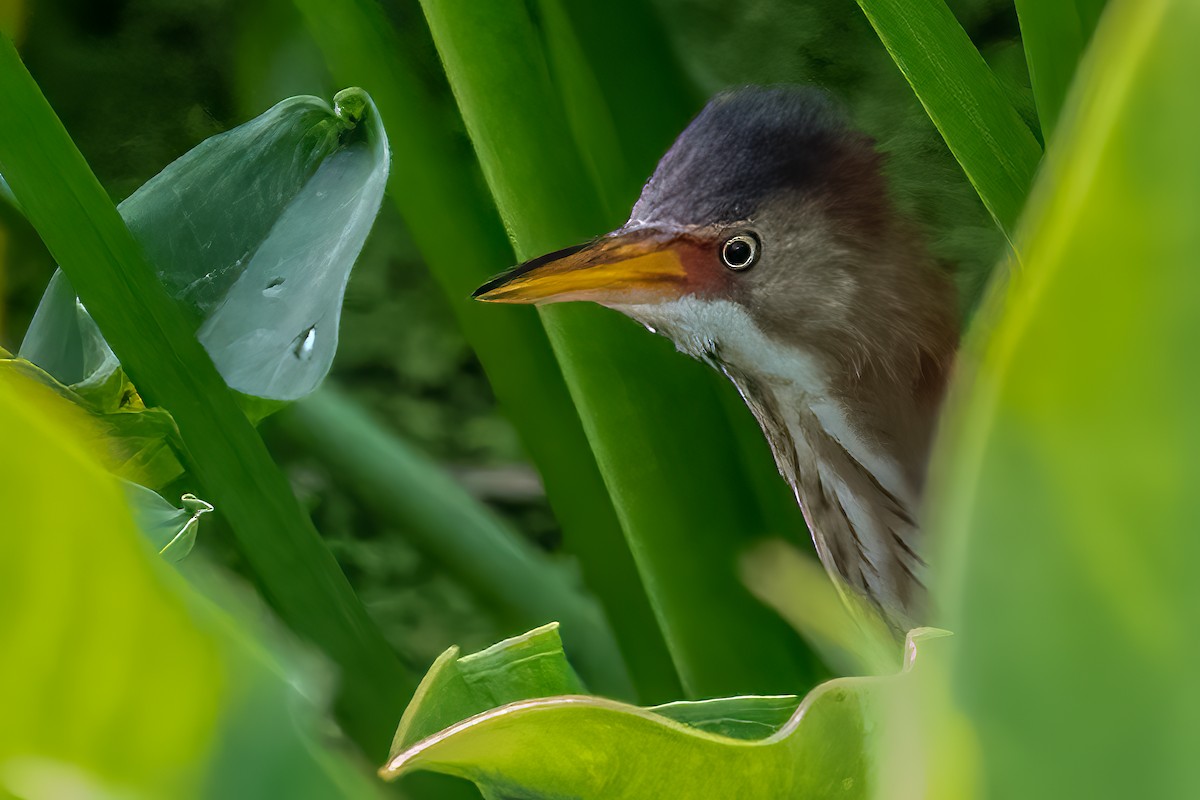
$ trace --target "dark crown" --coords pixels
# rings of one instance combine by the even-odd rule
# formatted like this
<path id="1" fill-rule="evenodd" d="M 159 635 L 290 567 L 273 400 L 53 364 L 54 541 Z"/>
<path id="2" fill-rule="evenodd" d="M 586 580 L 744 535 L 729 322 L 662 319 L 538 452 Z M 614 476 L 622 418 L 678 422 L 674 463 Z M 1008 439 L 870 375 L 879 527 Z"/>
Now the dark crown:
<path id="1" fill-rule="evenodd" d="M 805 86 L 744 87 L 715 96 L 679 137 L 660 162 L 633 211 L 634 220 L 665 221 L 686 224 L 728 223 L 750 218 L 765 200 L 784 190 L 818 191 L 829 182 L 847 152 L 847 146 L 872 153 L 869 139 L 849 129 L 839 109 L 824 92 Z"/>

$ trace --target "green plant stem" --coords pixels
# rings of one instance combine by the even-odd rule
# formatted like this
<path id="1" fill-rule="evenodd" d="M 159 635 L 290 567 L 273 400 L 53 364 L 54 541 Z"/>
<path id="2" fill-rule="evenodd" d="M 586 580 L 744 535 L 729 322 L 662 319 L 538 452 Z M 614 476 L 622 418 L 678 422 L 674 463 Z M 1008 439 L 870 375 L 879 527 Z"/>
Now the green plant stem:
<path id="1" fill-rule="evenodd" d="M 560 622 L 569 653 L 591 690 L 609 696 L 631 696 L 633 691 L 614 638 L 598 610 L 568 584 L 552 564 L 456 483 L 434 461 L 380 427 L 361 407 L 337 389 L 327 385 L 279 415 L 278 422 L 290 438 L 303 444 L 329 467 L 336 480 L 386 517 L 402 523 L 409 540 L 443 564 L 505 620 L 518 626 L 518 632 L 554 621 Z"/>
<path id="2" fill-rule="evenodd" d="M 369 0 L 295 0 L 338 80 L 368 88 L 386 125 L 394 153 L 389 194 L 407 224 L 422 255 L 447 296 L 464 333 L 482 363 L 502 408 L 513 422 L 542 478 L 563 533 L 566 548 L 578 556 L 585 582 L 602 603 L 642 700 L 650 703 L 679 697 L 680 685 L 611 502 L 543 327 L 533 309 L 519 308 L 500 314 L 469 299 L 472 290 L 515 260 L 504 229 L 476 169 L 468 143 L 455 136 L 453 110 L 441 107 L 419 77 L 438 68 L 419 60 L 420 49 L 401 42 L 379 5 Z M 572 638 L 567 625 L 563 636 Z"/>
<path id="3" fill-rule="evenodd" d="M 1014 229 L 1041 158 L 1041 146 L 1008 100 L 991 70 L 943 0 L 857 0 L 895 62 L 905 76 L 998 225 L 1012 241 Z"/>
<path id="4" fill-rule="evenodd" d="M 815 679 L 811 656 L 797 637 L 747 593 L 734 572 L 737 553 L 766 528 L 741 470 L 727 468 L 739 459 L 726 420 L 700 365 L 683 359 L 663 340 L 653 338 L 602 308 L 581 306 L 543 310 L 544 320 L 684 684 L 691 696 L 795 690 Z M 510 1 L 481 4 L 455 0 L 423 0 L 422 5 L 491 190 L 520 256 L 529 257 L 595 236 L 611 224 L 577 151 L 567 116 L 557 96 L 537 32 L 524 3 Z M 495 308 L 490 313 L 506 314 L 511 308 Z"/>
<path id="5" fill-rule="evenodd" d="M 8 38 L 0 41 L 0 167 L 30 220 L 67 275 L 148 404 L 161 405 L 173 414 L 186 448 L 186 462 L 219 512 L 228 520 L 242 552 L 269 600 L 288 624 L 324 649 L 342 670 L 342 684 L 337 706 L 343 726 L 371 758 L 383 755 L 392 728 L 413 686 L 293 495 L 290 488 L 192 332 L 180 307 L 170 299 L 110 200 L 34 82 Z"/>
<path id="6" fill-rule="evenodd" d="M 689 89 L 651 12 L 625 0 L 601 4 L 564 3 L 559 0 L 538 0 L 540 29 L 555 87 L 562 100 L 571 132 L 594 184 L 598 187 L 607 228 L 622 223 L 655 163 L 686 124 L 699 101 Z M 806 540 L 807 527 L 798 506 L 778 472 L 762 432 L 733 385 L 714 371 L 697 371 L 696 378 L 711 387 L 729 420 L 747 482 L 754 492 L 754 503 L 772 534 Z M 623 58 L 607 58 L 615 41 L 622 41 Z M 647 76 L 646 82 L 629 83 L 637 76 Z M 727 435 L 713 430 L 712 438 Z M 584 59 L 585 51 L 592 56 L 590 63 Z M 603 65 L 603 69 L 593 69 L 590 64 Z M 628 164 L 630 155 L 638 166 Z"/>

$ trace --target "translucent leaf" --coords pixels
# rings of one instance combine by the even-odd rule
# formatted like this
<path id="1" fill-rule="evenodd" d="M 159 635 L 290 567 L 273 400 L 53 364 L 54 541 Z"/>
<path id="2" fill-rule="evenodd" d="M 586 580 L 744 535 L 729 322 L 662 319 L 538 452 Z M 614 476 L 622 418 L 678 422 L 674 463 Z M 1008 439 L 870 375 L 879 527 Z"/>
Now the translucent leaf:
<path id="1" fill-rule="evenodd" d="M 822 684 L 802 700 L 795 696 L 737 697 L 643 708 L 580 694 L 544 696 L 551 685 L 568 683 L 569 669 L 551 627 L 502 643 L 480 654 L 459 659 L 453 647 L 431 668 L 399 728 L 390 759 L 380 773 L 389 779 L 415 770 L 431 770 L 470 779 L 488 796 L 600 798 L 607 800 L 648 800 L 669 797 L 777 800 L 781 797 L 870 798 L 878 767 L 873 760 L 878 734 L 875 723 L 899 686 L 905 686 L 920 643 L 944 633 L 924 628 L 909 634 L 904 670 L 897 676 L 841 679 Z M 498 677 L 468 686 L 463 677 L 463 665 L 483 656 L 490 666 L 486 674 Z M 503 705 L 480 709 L 483 690 L 495 685 L 509 701 Z M 540 663 L 533 680 L 522 666 L 532 652 Z"/>
<path id="2" fill-rule="evenodd" d="M 65 274 L 58 270 L 53 275 L 21 344 L 18 355 L 39 366 L 63 385 L 84 388 L 102 386 L 119 370 L 119 363 L 94 322 L 83 307 Z"/>
<path id="3" fill-rule="evenodd" d="M 61 397 L 72 402 L 92 415 L 96 423 L 95 429 L 100 435 L 95 443 L 96 449 L 104 454 L 106 467 L 120 478 L 155 489 L 161 488 L 181 475 L 184 471 L 177 454 L 182 446 L 175 423 L 169 412 L 161 408 L 146 408 L 121 370 L 116 370 L 100 384 L 92 385 L 85 381 L 70 387 L 64 385 L 45 370 L 23 358 L 15 358 L 0 347 L 0 374 L 20 374 L 45 386 Z"/>
<path id="4" fill-rule="evenodd" d="M 144 548 L 116 481 L 87 456 L 87 418 L 43 386 L 10 370 L 0 373 L 0 413 L 9 424 L 0 457 L 0 650 L 16 656 L 0 661 L 0 796 L 32 797 L 192 798 L 211 797 L 367 798 L 377 796 L 363 769 L 325 743 L 333 741 L 316 706 L 295 687 L 296 675 L 263 647 L 264 630 L 231 604 L 220 609 Z"/>
<path id="5" fill-rule="evenodd" d="M 171 294 L 187 306 L 201 340 L 230 388 L 254 397 L 288 401 L 312 392 L 329 370 L 337 344 L 341 304 L 349 274 L 378 211 L 388 175 L 388 143 L 370 97 L 357 88 L 339 92 L 333 109 L 317 97 L 296 97 L 285 100 L 252 121 L 203 142 L 163 170 L 122 203 L 118 209 Z M 56 272 L 19 352 L 66 384 L 107 379 L 119 365 L 61 274 Z"/>
<path id="6" fill-rule="evenodd" d="M 135 522 L 159 554 L 169 561 L 179 561 L 190 553 L 194 545 L 200 518 L 213 510 L 213 506 L 191 494 L 184 494 L 181 499 L 184 508 L 176 508 L 155 492 L 133 482 L 124 482 L 124 488 Z"/>
<path id="7" fill-rule="evenodd" d="M 1034 798 L 1199 797 L 1200 775 L 1194 745 L 1200 738 L 1200 695 L 1197 691 L 1200 521 L 1200 374 L 1195 367 L 1200 331 L 1200 148 L 1200 93 L 1195 90 L 1200 68 L 1200 5 L 1192 0 L 1124 0 L 1110 4 L 1084 57 L 1022 225 L 1021 262 L 992 296 L 989 313 L 961 365 L 966 371 L 938 454 L 931 531 L 943 543 L 940 604 L 952 629 L 962 632 L 951 671 L 955 695 L 979 732 L 984 797 Z"/>

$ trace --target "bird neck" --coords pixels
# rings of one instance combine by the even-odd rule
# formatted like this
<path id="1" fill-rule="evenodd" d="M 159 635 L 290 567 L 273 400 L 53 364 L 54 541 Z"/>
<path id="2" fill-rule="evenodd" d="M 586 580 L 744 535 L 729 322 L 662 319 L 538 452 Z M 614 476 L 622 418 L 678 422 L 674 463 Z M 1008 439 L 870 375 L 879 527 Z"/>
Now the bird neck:
<path id="1" fill-rule="evenodd" d="M 726 363 L 719 367 L 734 383 L 765 433 L 779 471 L 796 495 L 822 564 L 839 582 L 870 602 L 899 636 L 924 620 L 926 594 L 922 578 L 927 566 L 922 557 L 919 521 L 921 482 L 928 445 L 926 440 L 918 450 L 906 451 L 899 445 L 903 437 L 890 433 L 885 426 L 871 427 L 834 397 L 813 395 L 799 384 L 767 380 L 742 371 Z"/>
<path id="2" fill-rule="evenodd" d="M 948 357 L 918 357 L 906 371 L 893 362 L 887 369 L 870 364 L 852 367 L 835 365 L 764 335 L 746 319 L 723 330 L 736 332 L 719 343 L 708 342 L 699 354 L 731 379 L 756 418 L 770 444 L 779 471 L 792 488 L 803 511 L 819 555 L 829 572 L 872 602 L 901 634 L 925 616 L 919 517 L 926 465 L 948 369 Z"/>

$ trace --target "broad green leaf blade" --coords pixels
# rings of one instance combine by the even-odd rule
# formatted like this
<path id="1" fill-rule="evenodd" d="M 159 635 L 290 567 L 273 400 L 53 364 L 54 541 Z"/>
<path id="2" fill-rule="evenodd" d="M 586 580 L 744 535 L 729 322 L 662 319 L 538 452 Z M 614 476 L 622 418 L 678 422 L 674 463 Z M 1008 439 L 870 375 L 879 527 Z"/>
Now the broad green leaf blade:
<path id="1" fill-rule="evenodd" d="M 553 564 L 470 495 L 429 458 L 374 424 L 370 417 L 334 388 L 327 385 L 289 410 L 278 419 L 291 438 L 310 448 L 332 471 L 346 489 L 390 519 L 403 521 L 409 540 L 446 566 L 447 570 L 481 598 L 504 622 L 523 628 L 556 619 L 564 625 L 564 633 L 581 668 L 596 691 L 626 697 L 632 690 L 614 638 L 598 610 L 571 586 Z"/>
<path id="2" fill-rule="evenodd" d="M 953 675 L 957 695 L 978 728 L 988 797 L 1059 798 L 1200 797 L 1200 771 L 1190 743 L 1200 739 L 1200 693 L 1196 692 L 1197 635 L 1200 492 L 1199 374 L 1193 367 L 1200 334 L 1200 227 L 1195 223 L 1200 196 L 1200 99 L 1194 79 L 1200 72 L 1200 6 L 1190 0 L 1124 0 L 1107 11 L 1067 106 L 1050 163 L 1032 196 L 1022 243 L 1023 265 L 993 299 L 994 329 L 986 329 L 957 417 L 942 441 L 935 524 L 946 545 L 942 603 L 950 627 L 962 633 Z"/>
<path id="3" fill-rule="evenodd" d="M 119 210 L 170 293 L 187 307 L 198 327 L 197 335 L 229 386 L 249 396 L 287 401 L 309 394 L 327 374 L 335 352 L 342 299 L 349 274 L 379 209 L 388 172 L 388 142 L 369 96 L 356 88 L 339 93 L 333 109 L 317 97 L 296 97 L 285 100 L 250 122 L 208 139 L 164 169 L 121 204 Z M 117 363 L 85 311 L 67 295 L 70 286 L 57 272 L 23 342 L 21 353 L 69 385 L 105 378 Z"/>
<path id="4" fill-rule="evenodd" d="M 1021 34 L 1044 138 L 1049 141 L 1058 123 L 1060 113 L 1077 66 L 1088 44 L 1100 10 L 1103 6 L 1103 0 L 1087 0 L 1081 9 L 1079 2 L 1041 2 L 1037 0 L 1016 0 L 1016 7 L 1020 20 Z"/>
<path id="5" fill-rule="evenodd" d="M 486 794 L 522 797 L 569 797 L 587 800 L 648 800 L 665 797 L 762 799 L 795 798 L 870 798 L 886 778 L 873 759 L 881 732 L 877 723 L 886 705 L 908 690 L 909 672 L 915 662 L 920 642 L 943 634 L 924 628 L 910 634 L 904 671 L 898 676 L 841 679 L 822 684 L 801 701 L 798 697 L 737 697 L 644 709 L 588 696 L 529 697 L 478 713 L 418 740 L 416 728 L 402 729 L 382 775 L 392 778 L 422 768 L 474 780 Z M 428 706 L 443 720 L 472 707 L 459 702 L 463 689 L 453 681 L 454 650 L 444 655 L 406 716 L 414 719 Z"/>
<path id="6" fill-rule="evenodd" d="M 477 173 L 450 98 L 435 97 L 427 76 L 441 70 L 422 26 L 396 32 L 381 7 L 372 0 L 295 0 L 337 79 L 370 88 L 390 133 L 394 152 L 390 197 L 402 215 L 426 263 L 444 291 L 464 333 L 484 367 L 499 402 L 541 474 L 552 507 L 563 531 L 565 549 L 578 556 L 584 580 L 602 603 L 642 699 L 663 700 L 680 695 L 679 683 L 605 486 L 545 332 L 533 309 L 512 309 L 512 314 L 497 314 L 468 298 L 474 288 L 516 260 L 497 213 Z"/>
<path id="7" fill-rule="evenodd" d="M 163 797 L 182 798 L 258 796 L 264 786 L 289 798 L 366 798 L 378 796 L 360 770 L 318 742 L 320 718 L 273 659 L 254 644 L 260 637 L 195 593 L 144 545 L 133 523 L 117 480 L 90 459 L 80 442 L 93 440 L 83 414 L 39 384 L 11 372 L 0 375 L 0 414 L 9 423 L 0 455 L 0 650 L 13 656 L 0 663 L 0 705 L 5 711 L 0 730 L 0 794 L 29 798 L 88 797 Z M 238 752 L 223 751 L 222 742 L 238 739 Z M 261 736 L 243 737 L 254 720 Z"/>
<path id="8" fill-rule="evenodd" d="M 876 31 L 911 86 L 1001 229 L 1011 238 L 1041 156 L 1041 147 L 1005 96 L 997 81 L 944 0 L 857 0 Z"/>
<path id="9" fill-rule="evenodd" d="M 398 660 L 355 596 L 340 569 L 195 336 L 193 323 L 165 290 L 143 252 L 7 40 L 0 38 L 0 104 L 10 112 L 0 116 L 0 168 L 29 217 L 148 404 L 166 407 L 178 425 L 190 472 L 198 479 L 205 495 L 227 520 L 249 568 L 285 621 L 328 653 L 343 671 L 338 707 L 343 725 L 367 753 L 381 752 L 410 688 Z"/>
<path id="10" fill-rule="evenodd" d="M 214 510 L 211 505 L 189 493 L 181 497 L 183 508 L 176 508 L 157 493 L 138 484 L 126 481 L 123 486 L 130 510 L 138 527 L 146 537 L 155 551 L 169 561 L 180 561 L 190 553 L 195 543 L 200 517 Z"/>
<path id="11" fill-rule="evenodd" d="M 738 462 L 738 450 L 703 367 L 674 353 L 666 341 L 654 338 L 608 310 L 580 305 L 541 312 L 687 693 L 691 696 L 792 691 L 812 684 L 817 674 L 809 652 L 781 621 L 752 598 L 733 573 L 737 553 L 767 529 L 742 470 L 727 467 Z M 541 51 L 540 39 L 523 3 L 508 0 L 483 6 L 458 0 L 425 0 L 422 4 L 485 175 L 520 256 L 531 257 L 601 234 L 620 221 L 606 217 L 580 158 Z"/>

